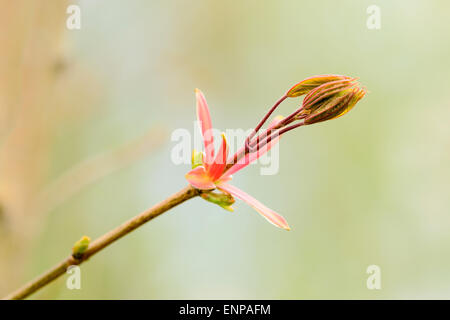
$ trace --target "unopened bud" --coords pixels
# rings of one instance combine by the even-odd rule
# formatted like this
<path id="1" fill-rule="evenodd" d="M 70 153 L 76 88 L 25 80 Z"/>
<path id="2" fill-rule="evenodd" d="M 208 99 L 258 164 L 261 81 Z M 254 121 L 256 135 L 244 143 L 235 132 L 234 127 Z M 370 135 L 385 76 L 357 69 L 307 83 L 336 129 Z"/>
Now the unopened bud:
<path id="1" fill-rule="evenodd" d="M 315 104 L 311 105 L 309 110 L 305 110 L 307 114 L 304 121 L 305 124 L 311 124 L 328 120 L 340 117 L 346 113 L 354 107 L 358 101 L 362 99 L 366 93 L 366 90 L 361 88 L 349 88 L 332 95 L 319 101 Z"/>
<path id="2" fill-rule="evenodd" d="M 342 96 L 351 91 L 352 88 L 356 86 L 355 79 L 349 79 L 339 80 L 327 82 L 317 87 L 309 92 L 305 97 L 302 104 L 303 105 L 303 109 L 311 112 L 320 107 L 324 103 L 326 103 L 333 98 Z"/>
<path id="3" fill-rule="evenodd" d="M 286 94 L 287 97 L 297 97 L 308 93 L 312 90 L 316 88 L 325 83 L 336 81 L 346 80 L 348 81 L 353 80 L 349 77 L 340 75 L 317 75 L 319 76 L 314 76 L 306 79 L 298 83 L 291 88 Z"/>
<path id="4" fill-rule="evenodd" d="M 235 200 L 232 195 L 231 195 L 227 193 L 204 192 L 200 195 L 203 199 L 218 205 L 228 211 L 233 211 L 232 204 L 234 204 Z"/>
<path id="5" fill-rule="evenodd" d="M 84 252 L 88 249 L 91 239 L 87 236 L 83 236 L 82 238 L 75 243 L 72 249 L 72 256 L 77 259 L 81 258 Z"/>

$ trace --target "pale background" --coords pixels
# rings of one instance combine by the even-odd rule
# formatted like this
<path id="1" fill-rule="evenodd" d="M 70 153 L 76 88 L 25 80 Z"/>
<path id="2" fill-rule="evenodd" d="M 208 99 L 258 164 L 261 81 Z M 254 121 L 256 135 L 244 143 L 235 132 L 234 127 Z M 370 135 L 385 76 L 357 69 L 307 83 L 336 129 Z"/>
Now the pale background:
<path id="1" fill-rule="evenodd" d="M 123 1 L 1 0 L 0 13 L 0 296 L 24 283 L 68 255 L 74 242 L 84 235 L 95 238 L 184 186 L 188 165 L 175 166 L 170 160 L 170 133 L 177 128 L 191 129 L 195 114 L 193 88 L 202 88 L 209 102 L 214 125 L 219 129 L 252 127 L 271 104 L 293 84 L 314 74 L 333 73 L 357 76 L 371 92 L 344 118 L 297 130 L 281 141 L 279 174 L 261 177 L 256 166 L 236 176 L 234 183 L 285 216 L 293 230 L 287 233 L 270 225 L 244 203 L 237 203 L 232 214 L 200 199 L 191 200 L 127 236 L 82 265 L 82 289 L 70 291 L 65 287 L 66 275 L 31 298 L 62 299 L 316 299 L 320 298 L 357 299 L 450 298 L 450 125 L 450 72 L 449 1 L 328 0 L 312 1 L 263 1 L 253 0 L 213 1 Z M 366 267 L 376 263 L 382 271 L 382 290 L 366 289 Z M 78 4 L 81 8 L 81 30 L 66 30 L 67 5 Z M 381 30 L 368 30 L 366 8 L 373 3 L 381 7 Z M 279 109 L 286 114 L 299 103 L 290 102 Z"/>

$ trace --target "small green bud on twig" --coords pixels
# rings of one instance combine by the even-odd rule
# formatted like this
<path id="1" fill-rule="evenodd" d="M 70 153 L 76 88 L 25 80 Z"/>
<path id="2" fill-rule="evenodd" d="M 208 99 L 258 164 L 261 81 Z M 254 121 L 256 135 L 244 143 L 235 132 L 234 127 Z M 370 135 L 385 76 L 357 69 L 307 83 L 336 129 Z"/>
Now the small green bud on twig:
<path id="1" fill-rule="evenodd" d="M 88 236 L 83 236 L 82 238 L 75 243 L 72 249 L 72 256 L 76 259 L 80 259 L 84 253 L 88 248 L 91 240 Z"/>

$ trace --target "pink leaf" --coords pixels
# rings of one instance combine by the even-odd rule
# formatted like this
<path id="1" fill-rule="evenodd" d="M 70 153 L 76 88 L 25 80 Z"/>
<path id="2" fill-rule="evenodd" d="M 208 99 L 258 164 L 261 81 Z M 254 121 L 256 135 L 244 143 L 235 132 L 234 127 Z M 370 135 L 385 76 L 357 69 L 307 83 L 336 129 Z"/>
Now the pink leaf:
<path id="1" fill-rule="evenodd" d="M 222 143 L 219 150 L 213 163 L 208 169 L 208 173 L 210 176 L 212 181 L 214 181 L 218 179 L 222 174 L 225 168 L 228 152 L 228 148 L 226 138 L 224 134 L 222 132 Z"/>
<path id="2" fill-rule="evenodd" d="M 269 125 L 269 126 L 265 131 L 263 136 L 267 135 L 270 129 L 274 128 L 279 122 L 283 120 L 284 116 L 279 115 L 275 117 L 274 118 Z M 242 164 L 246 165 L 240 167 L 236 167 L 233 171 L 230 171 L 233 173 L 227 173 L 227 175 L 233 174 L 243 168 L 249 164 L 244 164 L 246 163 L 246 159 L 242 159 L 241 165 Z M 260 153 L 263 152 L 260 156 L 270 150 L 272 146 L 276 144 L 278 141 L 278 139 L 273 139 L 273 141 L 264 152 L 263 147 L 260 151 Z M 244 152 L 245 146 L 241 148 L 228 160 L 228 163 L 231 163 L 236 155 L 238 155 Z M 247 161 L 253 162 L 253 161 L 257 159 L 256 157 L 255 159 L 251 160 L 252 159 L 247 159 Z"/>
<path id="3" fill-rule="evenodd" d="M 199 89 L 195 89 L 197 110 L 197 116 L 199 123 L 200 121 L 200 126 L 202 133 L 205 150 L 205 163 L 208 165 L 212 163 L 214 156 L 215 151 L 214 150 L 214 142 L 212 128 L 212 124 L 208 106 L 205 98 L 203 94 Z"/>
<path id="4" fill-rule="evenodd" d="M 229 193 L 233 196 L 242 200 L 248 204 L 252 207 L 271 223 L 276 226 L 284 229 L 289 231 L 290 229 L 286 220 L 280 215 L 265 206 L 257 200 L 252 197 L 241 190 L 233 186 L 226 183 L 220 183 L 217 187 L 222 190 Z"/>
<path id="5" fill-rule="evenodd" d="M 216 187 L 212 180 L 211 180 L 204 167 L 203 166 L 199 166 L 194 169 L 188 172 L 185 176 L 185 177 L 191 185 L 198 189 L 202 190 L 206 190 L 215 189 Z"/>

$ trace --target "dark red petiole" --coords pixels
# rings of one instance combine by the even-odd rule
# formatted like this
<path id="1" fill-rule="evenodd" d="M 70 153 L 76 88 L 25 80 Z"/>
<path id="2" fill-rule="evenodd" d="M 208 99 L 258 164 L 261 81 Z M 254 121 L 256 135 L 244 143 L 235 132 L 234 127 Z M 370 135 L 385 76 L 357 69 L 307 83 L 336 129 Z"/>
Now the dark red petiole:
<path id="1" fill-rule="evenodd" d="M 271 115 L 276 109 L 287 97 L 286 93 L 276 102 L 263 118 L 255 128 L 250 135 L 246 138 L 245 143 L 245 153 L 247 153 L 250 147 L 249 144 L 250 141 L 261 128 Z"/>

